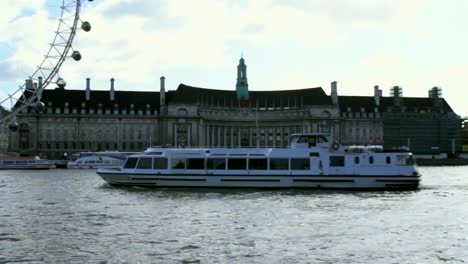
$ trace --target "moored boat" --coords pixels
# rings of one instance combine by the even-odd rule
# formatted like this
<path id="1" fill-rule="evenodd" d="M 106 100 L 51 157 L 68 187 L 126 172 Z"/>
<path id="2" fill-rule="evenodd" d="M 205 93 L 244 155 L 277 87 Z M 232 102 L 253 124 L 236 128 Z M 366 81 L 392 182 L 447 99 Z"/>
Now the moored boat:
<path id="1" fill-rule="evenodd" d="M 86 169 L 109 168 L 114 168 L 122 166 L 129 155 L 136 154 L 136 152 L 130 152 L 108 151 L 104 151 L 100 152 L 83 152 L 73 155 L 71 160 L 67 164 L 67 168 L 78 169 Z"/>
<path id="2" fill-rule="evenodd" d="M 54 167 L 55 166 L 54 161 L 43 159 L 38 158 L 40 157 L 34 156 L 29 156 L 27 157 L 1 157 L 0 160 L 0 169 L 12 169 L 16 170 L 23 169 L 50 169 Z"/>
<path id="3" fill-rule="evenodd" d="M 342 146 L 333 141 L 331 136 L 323 134 L 294 134 L 291 138 L 291 148 L 150 148 L 144 152 L 129 156 L 122 167 L 110 169 L 98 169 L 97 173 L 107 182 L 112 185 L 122 185 L 160 187 L 208 187 L 227 188 L 231 187 L 276 188 L 308 188 L 386 190 L 418 189 L 420 176 L 411 152 L 406 149 L 400 149 L 388 151 L 383 150 L 381 146 Z"/>

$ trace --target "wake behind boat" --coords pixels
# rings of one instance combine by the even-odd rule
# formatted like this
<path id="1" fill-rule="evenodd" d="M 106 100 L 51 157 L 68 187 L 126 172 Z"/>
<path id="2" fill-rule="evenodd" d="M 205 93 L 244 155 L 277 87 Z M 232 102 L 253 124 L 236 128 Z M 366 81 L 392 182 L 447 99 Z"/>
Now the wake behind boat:
<path id="1" fill-rule="evenodd" d="M 224 188 L 228 187 L 279 188 L 305 188 L 398 190 L 417 189 L 420 181 L 420 176 L 412 155 L 407 149 L 400 149 L 384 151 L 381 146 L 339 146 L 329 135 L 321 134 L 294 134 L 291 138 L 291 148 L 150 148 L 144 152 L 128 157 L 125 163 L 121 168 L 109 169 L 98 169 L 97 173 L 107 182 L 112 185 L 148 186 L 153 187 L 215 187 Z"/>

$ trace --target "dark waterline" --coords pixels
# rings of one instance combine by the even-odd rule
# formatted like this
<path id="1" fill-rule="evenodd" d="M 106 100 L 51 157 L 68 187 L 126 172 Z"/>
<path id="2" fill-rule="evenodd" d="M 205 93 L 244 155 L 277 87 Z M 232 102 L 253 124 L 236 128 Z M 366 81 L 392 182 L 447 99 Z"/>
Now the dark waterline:
<path id="1" fill-rule="evenodd" d="M 382 192 L 362 192 L 302 190 L 251 190 L 115 188 L 108 185 L 91 170 L 7 171 L 0 171 L 0 263 L 20 262 L 25 263 L 463 263 L 468 261 L 468 167 L 419 168 L 423 175 L 421 187 L 418 191 Z"/>

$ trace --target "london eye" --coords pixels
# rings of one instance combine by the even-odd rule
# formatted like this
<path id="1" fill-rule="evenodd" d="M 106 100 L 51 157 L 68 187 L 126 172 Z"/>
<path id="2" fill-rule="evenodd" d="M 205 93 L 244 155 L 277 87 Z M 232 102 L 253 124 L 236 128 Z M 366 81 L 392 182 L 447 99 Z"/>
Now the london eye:
<path id="1" fill-rule="evenodd" d="M 73 42 L 78 31 L 90 32 L 91 28 L 91 24 L 87 21 L 83 21 L 80 17 L 80 12 L 83 0 L 49 0 L 48 3 L 55 8 L 54 12 L 59 14 L 57 19 L 58 23 L 54 32 L 51 32 L 52 39 L 49 48 L 45 52 L 43 59 L 29 76 L 25 76 L 26 81 L 17 88 L 7 87 L 1 90 L 7 91 L 7 95 L 0 99 L 0 128 L 2 131 L 6 127 L 14 131 L 18 129 L 18 125 L 16 122 L 16 115 L 27 107 L 34 107 L 36 111 L 40 112 L 44 110 L 45 106 L 41 99 L 42 91 L 50 85 L 56 83 L 59 87 L 67 85 L 65 81 L 60 75 L 60 69 L 66 60 L 71 58 L 75 61 L 81 60 L 82 56 L 79 50 L 73 48 Z M 94 0 L 87 0 L 91 2 Z"/>

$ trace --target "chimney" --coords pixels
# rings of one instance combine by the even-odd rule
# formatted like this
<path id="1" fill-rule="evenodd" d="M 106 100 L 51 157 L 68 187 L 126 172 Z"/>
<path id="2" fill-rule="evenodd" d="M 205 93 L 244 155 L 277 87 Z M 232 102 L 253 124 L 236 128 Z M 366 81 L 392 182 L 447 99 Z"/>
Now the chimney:
<path id="1" fill-rule="evenodd" d="M 428 92 L 429 94 L 429 98 L 431 98 L 434 107 L 439 108 L 442 106 L 442 89 L 439 87 L 434 87 Z"/>
<path id="2" fill-rule="evenodd" d="M 114 83 L 115 79 L 113 78 L 111 78 L 110 81 L 110 101 L 114 101 L 115 100 L 115 96 Z"/>
<path id="3" fill-rule="evenodd" d="M 90 78 L 86 78 L 86 101 L 89 101 L 90 99 Z"/>
<path id="4" fill-rule="evenodd" d="M 398 106 L 397 107 L 401 106 L 402 88 L 398 86 L 394 86 L 391 90 L 391 94 L 393 98 L 394 106 Z"/>
<path id="5" fill-rule="evenodd" d="M 38 101 L 40 101 L 42 96 L 43 81 L 43 77 L 41 76 L 39 76 L 38 79 Z"/>
<path id="6" fill-rule="evenodd" d="M 375 104 L 376 106 L 380 106 L 380 100 L 382 96 L 382 90 L 380 90 L 378 85 L 375 85 L 374 88 L 374 98 Z"/>
<path id="7" fill-rule="evenodd" d="M 162 76 L 160 78 L 160 105 L 161 107 L 165 106 L 165 78 L 166 77 Z"/>
<path id="8" fill-rule="evenodd" d="M 331 98 L 333 105 L 338 105 L 338 100 L 337 87 L 337 83 L 338 82 L 334 81 L 332 82 L 331 83 Z"/>

